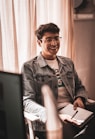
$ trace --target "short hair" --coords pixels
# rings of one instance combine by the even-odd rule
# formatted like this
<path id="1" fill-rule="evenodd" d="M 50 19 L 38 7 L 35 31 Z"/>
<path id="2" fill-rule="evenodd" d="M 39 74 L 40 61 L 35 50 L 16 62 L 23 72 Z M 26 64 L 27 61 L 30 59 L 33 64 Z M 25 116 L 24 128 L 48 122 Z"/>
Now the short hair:
<path id="1" fill-rule="evenodd" d="M 46 32 L 57 33 L 61 32 L 60 31 L 59 27 L 55 24 L 53 23 L 46 23 L 48 24 L 43 24 L 39 26 L 39 28 L 35 31 L 35 35 L 36 35 L 38 40 L 42 39 L 42 38 Z"/>

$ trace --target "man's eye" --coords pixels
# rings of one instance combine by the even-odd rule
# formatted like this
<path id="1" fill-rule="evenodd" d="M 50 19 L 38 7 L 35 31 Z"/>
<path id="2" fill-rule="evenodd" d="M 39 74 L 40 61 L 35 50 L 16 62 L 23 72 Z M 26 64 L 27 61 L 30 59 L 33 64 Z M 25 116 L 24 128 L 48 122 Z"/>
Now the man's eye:
<path id="1" fill-rule="evenodd" d="M 49 42 L 53 41 L 52 40 L 52 38 L 45 39 Z"/>
<path id="2" fill-rule="evenodd" d="M 58 40 L 59 40 L 59 37 L 56 37 L 53 39 Z"/>

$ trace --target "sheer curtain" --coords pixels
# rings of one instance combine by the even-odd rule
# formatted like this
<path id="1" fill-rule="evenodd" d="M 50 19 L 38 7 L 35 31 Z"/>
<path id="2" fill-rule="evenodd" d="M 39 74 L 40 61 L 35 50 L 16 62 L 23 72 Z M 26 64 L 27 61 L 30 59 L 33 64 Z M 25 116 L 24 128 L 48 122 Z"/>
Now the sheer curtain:
<path id="1" fill-rule="evenodd" d="M 62 36 L 61 47 L 59 53 L 60 55 L 64 55 L 72 58 L 73 57 L 72 53 L 73 47 L 73 4 L 72 0 L 22 0 L 0 0 L 0 70 L 8 71 L 13 72 L 17 72 L 17 73 L 21 71 L 22 64 L 26 61 L 32 58 L 38 54 L 40 50 L 40 46 L 37 46 L 36 39 L 34 32 L 39 25 L 42 24 L 49 22 L 53 22 L 57 24 L 60 28 L 61 29 L 60 36 Z"/>

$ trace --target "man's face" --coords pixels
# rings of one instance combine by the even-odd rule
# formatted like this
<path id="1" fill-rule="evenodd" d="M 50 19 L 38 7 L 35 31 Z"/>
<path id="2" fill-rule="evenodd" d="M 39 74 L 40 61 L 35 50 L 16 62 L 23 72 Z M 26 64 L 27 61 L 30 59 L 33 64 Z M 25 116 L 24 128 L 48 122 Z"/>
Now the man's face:
<path id="1" fill-rule="evenodd" d="M 44 58 L 49 59 L 55 59 L 55 58 L 60 46 L 60 38 L 58 33 L 54 33 L 46 32 L 43 37 L 40 41 L 39 43 L 42 49 L 42 54 Z"/>

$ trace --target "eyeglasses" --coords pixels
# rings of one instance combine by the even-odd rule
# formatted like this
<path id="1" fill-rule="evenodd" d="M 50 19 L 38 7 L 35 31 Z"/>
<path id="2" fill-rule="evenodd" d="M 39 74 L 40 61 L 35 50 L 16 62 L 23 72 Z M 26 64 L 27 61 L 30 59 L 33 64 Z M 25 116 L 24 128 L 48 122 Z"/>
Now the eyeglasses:
<path id="1" fill-rule="evenodd" d="M 61 40 L 60 39 L 63 37 L 57 36 L 53 37 L 48 37 L 44 39 L 40 39 L 43 40 L 47 43 L 51 43 L 52 41 L 53 40 L 57 42 Z"/>

